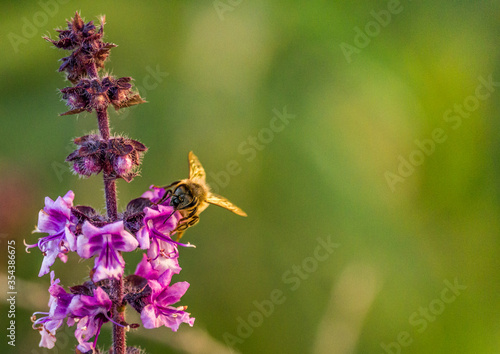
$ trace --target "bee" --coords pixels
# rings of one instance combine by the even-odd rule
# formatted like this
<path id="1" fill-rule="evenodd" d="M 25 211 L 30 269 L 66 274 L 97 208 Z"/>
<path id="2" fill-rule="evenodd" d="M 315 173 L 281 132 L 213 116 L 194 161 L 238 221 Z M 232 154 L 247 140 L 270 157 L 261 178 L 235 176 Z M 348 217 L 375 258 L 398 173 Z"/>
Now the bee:
<path id="1" fill-rule="evenodd" d="M 181 238 L 186 229 L 196 224 L 199 220 L 200 213 L 206 209 L 211 204 L 222 207 L 238 215 L 246 217 L 248 215 L 242 210 L 223 197 L 210 192 L 210 188 L 206 182 L 206 175 L 205 171 L 196 155 L 191 151 L 188 156 L 189 164 L 189 178 L 174 182 L 171 184 L 162 188 L 166 190 L 165 194 L 157 204 L 160 204 L 170 197 L 169 205 L 181 213 L 182 217 L 179 221 L 176 229 L 172 233 L 177 232 L 177 241 Z"/>

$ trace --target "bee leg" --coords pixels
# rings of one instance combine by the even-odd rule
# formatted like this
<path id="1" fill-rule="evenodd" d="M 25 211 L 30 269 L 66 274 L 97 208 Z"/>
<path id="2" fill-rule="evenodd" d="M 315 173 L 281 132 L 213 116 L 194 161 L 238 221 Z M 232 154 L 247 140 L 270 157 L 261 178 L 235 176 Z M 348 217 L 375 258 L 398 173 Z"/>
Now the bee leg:
<path id="1" fill-rule="evenodd" d="M 185 231 L 186 230 L 190 227 L 196 224 L 199 220 L 199 216 L 194 215 L 192 215 L 196 213 L 196 209 L 195 208 L 188 216 L 181 219 L 177 227 L 173 232 L 177 232 L 177 241 L 179 241 Z M 182 223 L 181 224 L 182 221 L 186 221 Z"/>
<path id="2" fill-rule="evenodd" d="M 165 189 L 166 191 L 166 192 L 159 202 L 155 203 L 157 204 L 161 204 L 168 196 L 172 194 L 172 190 L 171 189 L 181 181 L 175 181 L 169 185 L 162 187 L 158 187 L 160 186 L 153 185 L 154 188 L 158 188 Z"/>
<path id="3" fill-rule="evenodd" d="M 167 189 L 165 193 L 161 199 L 155 204 L 158 205 L 162 203 L 171 195 L 172 195 L 172 191 L 168 189 Z"/>
<path id="4" fill-rule="evenodd" d="M 176 232 L 177 232 L 177 237 L 176 241 L 179 241 L 186 229 L 190 227 L 189 226 L 188 223 L 182 223 L 184 224 L 179 224 L 176 229 L 171 232 L 170 235 L 171 235 Z"/>
<path id="5" fill-rule="evenodd" d="M 177 237 L 176 239 L 177 243 L 181 238 L 183 236 L 184 230 L 180 231 L 177 232 Z"/>
<path id="6" fill-rule="evenodd" d="M 189 211 L 189 214 L 185 216 L 178 221 L 178 225 L 188 223 L 188 219 L 189 220 L 193 218 L 198 216 L 195 216 L 195 215 L 197 211 L 197 207 L 194 207 L 193 209 Z"/>
<path id="7" fill-rule="evenodd" d="M 186 230 L 190 226 L 188 222 L 182 224 L 181 225 L 180 223 L 174 231 L 182 231 Z"/>
<path id="8" fill-rule="evenodd" d="M 177 237 L 176 241 L 179 241 L 183 235 L 183 234 L 189 227 L 193 226 L 200 221 L 198 216 L 193 216 L 191 219 L 184 223 L 178 226 L 178 228 L 174 231 L 177 231 Z"/>
<path id="9" fill-rule="evenodd" d="M 193 226 L 197 223 L 199 222 L 199 216 L 193 216 L 191 220 L 188 222 L 187 222 L 189 226 L 189 227 Z"/>

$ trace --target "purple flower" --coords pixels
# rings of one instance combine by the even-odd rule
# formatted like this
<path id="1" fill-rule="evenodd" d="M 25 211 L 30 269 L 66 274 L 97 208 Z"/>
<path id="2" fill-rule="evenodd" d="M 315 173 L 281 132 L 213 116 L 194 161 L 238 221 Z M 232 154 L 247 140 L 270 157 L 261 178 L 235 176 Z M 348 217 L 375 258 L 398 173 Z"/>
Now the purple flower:
<path id="1" fill-rule="evenodd" d="M 28 248 L 32 248 L 38 246 L 44 256 L 44 259 L 39 274 L 40 277 L 48 273 L 57 256 L 65 263 L 67 258 L 66 253 L 76 250 L 76 241 L 74 231 L 75 219 L 70 212 L 73 205 L 74 195 L 73 191 L 68 191 L 64 197 L 59 197 L 54 201 L 48 197 L 45 198 L 45 207 L 39 213 L 38 224 L 34 232 L 47 233 L 49 236 L 41 237 L 36 245 L 31 245 L 25 244 L 28 252 Z"/>
<path id="2" fill-rule="evenodd" d="M 82 318 L 88 316 L 94 317 L 100 314 L 106 315 L 111 309 L 112 303 L 107 293 L 101 288 L 97 287 L 94 291 L 93 296 L 81 294 L 74 297 L 69 306 L 69 309 L 74 317 Z"/>
<path id="3" fill-rule="evenodd" d="M 163 325 L 170 328 L 174 331 L 177 331 L 181 323 L 187 323 L 192 327 L 195 319 L 190 317 L 190 313 L 185 312 L 187 306 L 174 307 L 170 305 L 177 303 L 185 293 L 189 287 L 189 283 L 185 282 L 181 282 L 170 285 L 171 278 L 174 273 L 172 270 L 167 270 L 157 280 L 149 279 L 148 284 L 151 289 L 150 293 L 144 300 L 145 305 L 142 309 L 140 317 L 145 328 L 155 328 Z M 138 269 L 141 273 L 141 264 L 139 264 Z M 148 266 L 144 266 L 142 270 L 147 270 Z M 154 277 L 154 273 L 147 273 Z M 145 261 L 144 257 L 141 263 Z"/>
<path id="4" fill-rule="evenodd" d="M 175 230 L 177 224 L 181 217 L 180 213 L 176 212 L 172 206 L 157 205 L 144 208 L 145 215 L 143 221 L 143 227 L 136 233 L 139 244 L 142 249 L 148 249 L 148 256 L 151 260 L 153 267 L 161 272 L 170 269 L 177 274 L 181 271 L 177 260 L 178 254 L 177 245 L 189 246 L 172 240 L 170 236 Z"/>
<path id="5" fill-rule="evenodd" d="M 33 328 L 39 331 L 41 336 L 41 340 L 39 346 L 50 349 L 54 347 L 56 339 L 55 335 L 58 328 L 62 325 L 63 321 L 69 314 L 69 306 L 74 296 L 73 294 L 68 294 L 59 284 L 60 280 L 58 279 L 54 280 L 54 272 L 52 271 L 50 275 L 51 277 L 51 285 L 49 288 L 50 297 L 48 305 L 50 309 L 49 312 L 35 312 L 32 317 L 33 324 Z M 37 320 L 35 316 L 39 314 L 46 315 Z"/>
<path id="6" fill-rule="evenodd" d="M 176 229 L 178 220 L 182 217 L 179 212 L 175 212 L 174 208 L 170 206 L 159 205 L 155 206 L 143 208 L 145 215 L 143 221 L 144 225 L 137 233 L 137 238 L 142 249 L 150 249 L 150 241 L 161 240 L 168 242 L 172 241 L 170 234 Z"/>
<path id="7" fill-rule="evenodd" d="M 178 259 L 179 255 L 177 247 L 172 243 L 159 240 L 160 241 L 155 241 L 155 246 L 150 248 L 147 253 L 147 255 L 150 260 L 152 267 L 157 270 L 161 273 L 167 270 L 171 270 L 174 274 L 179 274 L 182 268 L 179 266 Z"/>
<path id="8" fill-rule="evenodd" d="M 84 294 L 76 295 L 71 302 L 69 309 L 74 316 L 82 318 L 83 317 L 90 316 L 94 317 L 100 314 L 106 315 L 111 309 L 112 303 L 108 295 L 103 289 L 99 287 L 94 290 L 93 296 L 85 295 Z"/>
<path id="9" fill-rule="evenodd" d="M 171 279 L 174 273 L 171 269 L 161 273 L 153 268 L 145 254 L 138 265 L 134 274 L 128 277 L 129 288 L 134 290 L 125 297 L 126 301 L 137 311 L 141 314 L 141 319 L 145 328 L 156 328 L 164 325 L 176 331 L 181 323 L 187 323 L 193 327 L 194 318 L 190 318 L 190 314 L 184 311 L 188 308 L 184 306 L 176 307 L 170 306 L 179 301 L 189 287 L 189 283 L 182 282 L 170 285 Z"/>
<path id="10" fill-rule="evenodd" d="M 148 260 L 148 258 L 144 253 L 142 259 L 137 266 L 135 271 L 134 274 L 142 277 L 148 280 L 157 280 L 160 276 L 160 272 L 156 269 L 153 268 L 151 264 Z"/>
<path id="11" fill-rule="evenodd" d="M 75 331 L 75 336 L 79 342 L 78 349 L 82 352 L 86 352 L 95 347 L 100 330 L 103 324 L 111 320 L 108 313 L 112 307 L 112 302 L 107 294 L 102 288 L 98 287 L 94 292 L 93 296 L 83 295 L 75 295 L 69 306 L 72 317 L 78 319 L 77 329 Z M 95 336 L 93 344 L 87 341 Z"/>
<path id="12" fill-rule="evenodd" d="M 82 231 L 83 235 L 79 237 L 77 243 L 77 251 L 80 256 L 84 258 L 89 258 L 96 255 L 95 262 L 94 273 L 92 277 L 94 282 L 109 278 L 119 279 L 123 274 L 125 263 L 119 251 L 130 252 L 136 249 L 138 245 L 137 240 L 128 232 L 124 230 L 123 221 L 119 221 L 99 228 L 87 221 L 83 224 Z"/>

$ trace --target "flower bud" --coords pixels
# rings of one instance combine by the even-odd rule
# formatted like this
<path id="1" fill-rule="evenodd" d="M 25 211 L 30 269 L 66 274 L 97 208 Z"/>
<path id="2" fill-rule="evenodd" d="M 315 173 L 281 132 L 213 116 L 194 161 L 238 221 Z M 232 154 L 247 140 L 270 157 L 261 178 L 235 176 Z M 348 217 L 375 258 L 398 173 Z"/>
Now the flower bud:
<path id="1" fill-rule="evenodd" d="M 140 95 L 132 91 L 132 85 L 129 81 L 133 80 L 129 77 L 123 77 L 117 79 L 111 76 L 107 76 L 102 79 L 102 84 L 106 91 L 108 99 L 117 111 L 118 109 L 135 105 L 146 102 L 140 97 Z"/>
<path id="2" fill-rule="evenodd" d="M 112 161 L 113 169 L 117 176 L 129 182 L 137 175 L 137 172 L 142 156 L 147 149 L 143 144 L 137 141 L 118 136 L 111 139 L 106 150 L 106 156 L 110 156 L 110 161 Z"/>
<path id="3" fill-rule="evenodd" d="M 129 174 L 134 166 L 133 163 L 132 158 L 128 155 L 124 155 L 126 156 L 120 156 L 116 157 L 113 163 L 113 167 L 115 172 L 119 175 L 125 175 Z"/>
<path id="4" fill-rule="evenodd" d="M 73 171 L 77 174 L 88 177 L 94 174 L 97 174 L 102 171 L 102 167 L 96 159 L 95 157 L 91 156 L 87 156 L 85 157 L 81 157 L 74 160 Z"/>
<path id="5" fill-rule="evenodd" d="M 66 100 L 66 104 L 71 108 L 71 112 L 76 110 L 81 111 L 86 110 L 91 111 L 90 106 L 90 97 L 85 89 L 88 84 L 87 79 L 83 80 L 83 78 L 80 83 L 73 87 L 68 87 L 61 90 L 63 100 Z"/>
<path id="6" fill-rule="evenodd" d="M 104 143 L 98 135 L 92 134 L 74 139 L 74 143 L 80 146 L 77 150 L 73 151 L 65 160 L 69 162 L 73 162 L 73 171 L 77 174 L 87 177 L 94 174 L 98 174 L 103 169 L 103 147 Z"/>

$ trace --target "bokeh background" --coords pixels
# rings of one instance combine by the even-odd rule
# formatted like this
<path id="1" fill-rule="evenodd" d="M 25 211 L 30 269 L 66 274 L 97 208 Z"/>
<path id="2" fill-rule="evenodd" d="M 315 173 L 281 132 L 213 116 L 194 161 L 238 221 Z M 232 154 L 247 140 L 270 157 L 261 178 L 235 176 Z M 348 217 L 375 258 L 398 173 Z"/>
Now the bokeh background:
<path id="1" fill-rule="evenodd" d="M 188 175 L 187 154 L 192 149 L 206 168 L 212 187 L 249 213 L 244 219 L 213 206 L 203 213 L 200 223 L 184 236 L 198 248 L 181 250 L 180 263 L 184 270 L 174 280 L 192 284 L 182 301 L 196 319 L 194 329 L 184 325 L 176 334 L 165 328 L 130 332 L 129 344 L 142 346 L 150 353 L 223 353 L 231 350 L 246 353 L 500 353 L 500 283 L 499 266 L 500 158 L 499 119 L 500 75 L 498 35 L 500 28 L 500 3 L 492 1 L 281 1 L 123 1 L 117 2 L 44 0 L 2 3 L 0 18 L 0 120 L 0 214 L 2 293 L 6 290 L 7 240 L 16 239 L 17 260 L 16 347 L 7 346 L 7 296 L 2 294 L 0 324 L 2 353 L 67 353 L 74 347 L 73 330 L 60 331 L 56 348 L 49 352 L 38 348 L 39 334 L 31 329 L 30 314 L 47 309 L 49 276 L 37 277 L 42 258 L 37 249 L 26 255 L 22 239 L 34 243 L 37 237 L 31 234 L 46 195 L 54 199 L 72 189 L 78 203 L 105 210 L 101 176 L 81 180 L 70 173 L 63 159 L 73 150 L 72 139 L 97 128 L 93 114 L 59 117 L 66 109 L 57 90 L 69 85 L 57 71 L 59 58 L 67 55 L 41 39 L 79 10 L 87 22 L 106 14 L 105 40 L 118 44 L 105 68 L 116 76 L 131 76 L 148 103 L 117 113 L 110 109 L 112 130 L 143 142 L 150 148 L 142 164 L 142 175 L 130 183 L 118 181 L 120 210 L 152 184 L 164 185 Z M 71 257 L 67 265 L 57 262 L 52 268 L 67 287 L 80 283 L 94 263 Z M 98 340 L 103 348 L 110 344 L 108 327 Z M 140 252 L 127 257 L 131 273 Z M 290 119 L 282 126 L 276 112 Z M 131 310 L 128 319 L 138 320 Z M 321 244 L 330 243 L 329 253 Z M 429 143 L 434 135 L 440 142 Z"/>

